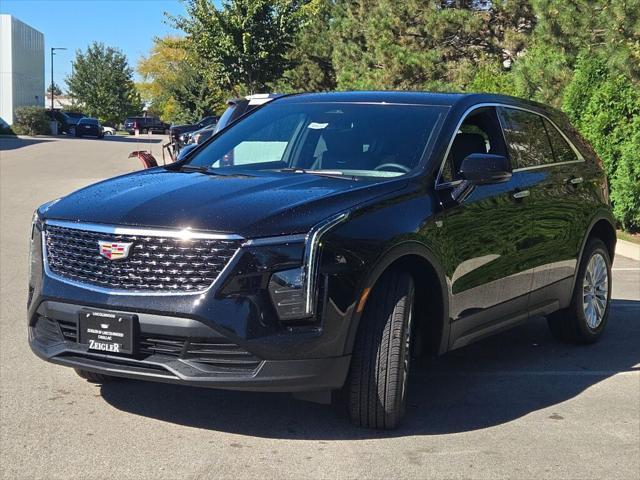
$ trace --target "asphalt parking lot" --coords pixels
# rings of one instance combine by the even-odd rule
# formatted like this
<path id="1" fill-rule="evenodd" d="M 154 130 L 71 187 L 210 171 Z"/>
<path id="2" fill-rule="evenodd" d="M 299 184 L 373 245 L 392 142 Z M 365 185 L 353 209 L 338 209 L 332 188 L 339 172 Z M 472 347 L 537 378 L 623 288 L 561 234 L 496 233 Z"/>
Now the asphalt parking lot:
<path id="1" fill-rule="evenodd" d="M 0 136 L 0 272 L 1 304 L 0 327 L 0 471 L 3 478 L 195 479 L 210 478 L 505 478 L 640 479 L 640 263 L 620 256 L 615 260 L 613 301 L 608 330 L 600 343 L 583 348 L 558 344 L 548 333 L 544 319 L 535 320 L 510 331 L 416 367 L 411 381 L 410 406 L 404 425 L 394 432 L 375 432 L 354 428 L 336 408 L 295 401 L 289 395 L 228 392 L 124 380 L 103 386 L 86 383 L 71 370 L 43 362 L 32 355 L 26 340 L 27 241 L 32 212 L 37 205 L 100 179 L 140 168 L 138 160 L 126 157 L 130 151 L 150 147 L 160 157 L 160 144 L 166 137 L 152 135 L 150 143 L 128 137 L 108 137 L 103 140 L 63 138 L 12 139 Z"/>

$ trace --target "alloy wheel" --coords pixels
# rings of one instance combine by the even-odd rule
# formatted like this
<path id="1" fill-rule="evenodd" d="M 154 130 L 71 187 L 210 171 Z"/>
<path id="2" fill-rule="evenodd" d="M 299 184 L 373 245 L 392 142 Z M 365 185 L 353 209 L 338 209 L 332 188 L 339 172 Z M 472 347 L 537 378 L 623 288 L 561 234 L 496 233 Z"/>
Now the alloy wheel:
<path id="1" fill-rule="evenodd" d="M 608 271 L 605 259 L 600 253 L 595 253 L 590 259 L 584 274 L 583 285 L 583 310 L 587 325 L 590 329 L 594 330 L 598 328 L 602 321 L 607 307 L 609 286 L 608 275 Z"/>

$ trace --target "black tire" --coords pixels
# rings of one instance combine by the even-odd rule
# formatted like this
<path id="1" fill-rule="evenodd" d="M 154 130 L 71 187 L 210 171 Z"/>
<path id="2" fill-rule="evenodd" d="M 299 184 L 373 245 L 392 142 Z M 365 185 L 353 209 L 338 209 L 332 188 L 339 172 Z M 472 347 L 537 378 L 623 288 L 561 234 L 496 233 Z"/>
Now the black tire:
<path id="1" fill-rule="evenodd" d="M 555 338 L 565 343 L 582 344 L 591 344 L 597 341 L 603 333 L 609 316 L 611 293 L 611 262 L 607 247 L 600 239 L 595 238 L 590 240 L 585 247 L 579 267 L 570 306 L 565 309 L 560 310 L 550 315 L 547 320 L 551 332 Z M 606 304 L 601 319 L 595 327 L 589 326 L 583 303 L 583 286 L 589 262 L 596 256 L 602 257 L 606 267 L 607 283 Z"/>
<path id="2" fill-rule="evenodd" d="M 92 383 L 99 383 L 101 384 L 111 382 L 115 380 L 115 378 L 111 376 L 80 369 L 75 369 L 75 372 L 82 378 Z"/>
<path id="3" fill-rule="evenodd" d="M 147 134 L 147 129 L 142 129 L 141 133 L 143 134 Z"/>
<path id="4" fill-rule="evenodd" d="M 398 271 L 391 271 L 384 275 L 374 287 L 361 319 L 352 358 L 349 377 L 346 385 L 349 413 L 353 423 L 362 427 L 378 429 L 392 429 L 397 427 L 405 413 L 406 403 L 406 390 L 410 360 L 411 325 L 414 296 L 414 282 L 409 274 Z"/>

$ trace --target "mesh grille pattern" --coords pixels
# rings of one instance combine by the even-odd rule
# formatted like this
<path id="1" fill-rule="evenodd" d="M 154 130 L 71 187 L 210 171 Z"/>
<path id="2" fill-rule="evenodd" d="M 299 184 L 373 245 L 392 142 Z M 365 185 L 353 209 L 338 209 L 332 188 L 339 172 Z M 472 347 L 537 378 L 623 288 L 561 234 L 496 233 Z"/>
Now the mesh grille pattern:
<path id="1" fill-rule="evenodd" d="M 239 240 L 203 239 L 183 240 L 169 237 L 128 235 L 105 233 L 74 229 L 50 225 L 45 226 L 45 242 L 49 268 L 53 273 L 69 279 L 109 289 L 139 291 L 195 292 L 204 290 L 212 284 L 240 246 Z M 109 260 L 99 254 L 98 241 L 117 242 L 132 242 L 128 258 L 119 260 Z"/>

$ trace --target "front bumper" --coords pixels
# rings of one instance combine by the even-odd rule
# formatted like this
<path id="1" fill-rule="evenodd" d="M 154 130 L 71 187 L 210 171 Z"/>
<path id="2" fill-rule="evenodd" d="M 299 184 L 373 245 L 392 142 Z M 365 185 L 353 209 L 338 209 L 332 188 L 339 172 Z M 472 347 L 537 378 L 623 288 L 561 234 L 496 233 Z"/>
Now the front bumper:
<path id="1" fill-rule="evenodd" d="M 39 305 L 29 327 L 29 343 L 34 353 L 42 359 L 58 364 L 114 376 L 196 386 L 241 390 L 281 392 L 313 391 L 338 389 L 343 385 L 349 368 L 350 356 L 304 359 L 264 359 L 253 354 L 227 336 L 196 320 L 186 318 L 120 311 L 122 313 L 135 314 L 139 327 L 136 336 L 137 351 L 132 355 L 116 355 L 90 351 L 87 345 L 77 343 L 77 321 L 80 311 L 86 306 L 53 301 L 44 301 Z"/>

